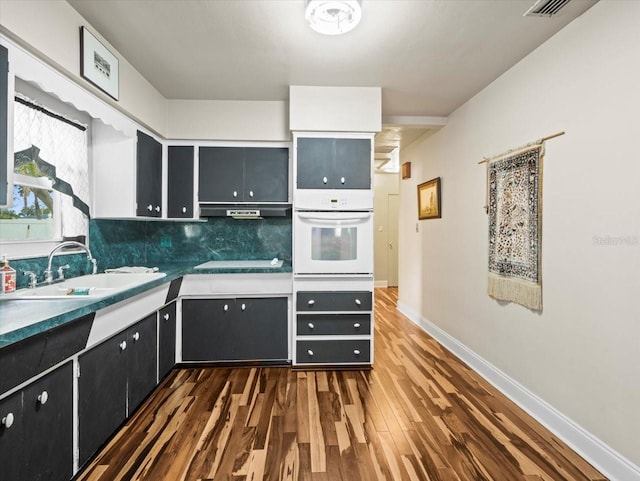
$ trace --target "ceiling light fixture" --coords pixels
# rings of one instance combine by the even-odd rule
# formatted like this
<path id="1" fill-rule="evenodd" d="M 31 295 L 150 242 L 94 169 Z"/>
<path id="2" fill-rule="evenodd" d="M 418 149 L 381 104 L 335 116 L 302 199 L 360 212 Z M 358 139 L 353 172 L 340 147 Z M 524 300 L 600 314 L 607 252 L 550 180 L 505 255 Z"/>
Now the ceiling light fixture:
<path id="1" fill-rule="evenodd" d="M 360 22 L 362 13 L 360 2 L 359 0 L 308 0 L 305 12 L 305 17 L 311 28 L 319 33 L 327 35 L 337 35 L 349 32 Z"/>

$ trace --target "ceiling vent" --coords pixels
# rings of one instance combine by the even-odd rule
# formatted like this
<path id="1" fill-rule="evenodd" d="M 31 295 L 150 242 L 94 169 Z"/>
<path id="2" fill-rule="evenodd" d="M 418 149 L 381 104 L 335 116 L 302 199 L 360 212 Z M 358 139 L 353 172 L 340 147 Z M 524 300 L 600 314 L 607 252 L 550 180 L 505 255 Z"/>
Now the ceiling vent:
<path id="1" fill-rule="evenodd" d="M 560 10 L 568 4 L 572 0 L 537 0 L 532 7 L 525 12 L 524 16 L 549 17 L 556 15 Z"/>

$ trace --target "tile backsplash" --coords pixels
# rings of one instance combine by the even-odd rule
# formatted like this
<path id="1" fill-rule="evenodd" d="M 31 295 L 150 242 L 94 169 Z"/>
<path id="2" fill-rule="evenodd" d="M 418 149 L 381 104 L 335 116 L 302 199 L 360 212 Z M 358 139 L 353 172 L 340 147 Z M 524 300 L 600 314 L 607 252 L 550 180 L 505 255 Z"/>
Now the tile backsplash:
<path id="1" fill-rule="evenodd" d="M 124 266 L 141 266 L 152 267 L 174 262 L 197 264 L 212 260 L 245 260 L 278 258 L 290 263 L 292 248 L 292 226 L 290 217 L 275 217 L 251 220 L 224 218 L 210 218 L 205 222 L 196 222 L 92 219 L 89 226 L 89 246 L 98 263 L 98 269 L 100 273 L 106 269 Z M 83 252 L 73 254 L 56 256 L 52 264 L 54 276 L 61 265 L 69 264 L 70 268 L 64 272 L 68 278 L 91 273 L 91 265 Z M 29 278 L 21 273 L 28 270 L 35 272 L 40 283 L 47 265 L 47 257 L 13 260 L 10 265 L 17 270 L 17 288 L 26 287 Z"/>

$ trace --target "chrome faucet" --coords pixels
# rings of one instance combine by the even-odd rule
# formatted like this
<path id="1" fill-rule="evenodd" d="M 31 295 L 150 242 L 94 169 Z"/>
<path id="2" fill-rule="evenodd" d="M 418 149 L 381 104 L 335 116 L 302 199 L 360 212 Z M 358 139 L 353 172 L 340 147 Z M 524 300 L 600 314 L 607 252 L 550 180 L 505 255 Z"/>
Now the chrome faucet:
<path id="1" fill-rule="evenodd" d="M 53 283 L 52 262 L 54 253 L 59 250 L 66 247 L 75 247 L 80 248 L 86 251 L 87 255 L 87 259 L 92 263 L 92 274 L 96 275 L 97 271 L 97 261 L 92 255 L 90 249 L 86 245 L 79 242 L 73 241 L 65 241 L 55 246 L 49 254 L 47 268 L 44 273 L 45 275 L 45 283 L 49 284 Z M 63 273 L 59 270 L 60 274 Z"/>

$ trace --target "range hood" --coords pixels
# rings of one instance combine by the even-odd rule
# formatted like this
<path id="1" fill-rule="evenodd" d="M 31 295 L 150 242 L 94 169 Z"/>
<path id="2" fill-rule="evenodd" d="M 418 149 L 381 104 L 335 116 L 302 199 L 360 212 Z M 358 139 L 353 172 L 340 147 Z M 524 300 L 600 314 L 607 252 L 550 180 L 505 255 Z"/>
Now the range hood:
<path id="1" fill-rule="evenodd" d="M 238 219 L 258 219 L 266 217 L 286 217 L 291 215 L 292 204 L 200 204 L 200 217 L 230 217 Z"/>

